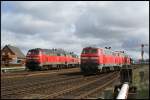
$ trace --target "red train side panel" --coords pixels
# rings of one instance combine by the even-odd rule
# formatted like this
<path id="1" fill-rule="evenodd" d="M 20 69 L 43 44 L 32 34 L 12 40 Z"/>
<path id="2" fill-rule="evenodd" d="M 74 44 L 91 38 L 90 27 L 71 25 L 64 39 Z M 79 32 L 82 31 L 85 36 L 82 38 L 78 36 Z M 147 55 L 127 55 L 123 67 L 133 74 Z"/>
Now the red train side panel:
<path id="1" fill-rule="evenodd" d="M 82 72 L 86 72 L 86 73 L 90 72 L 94 73 L 92 72 L 105 71 L 114 70 L 118 70 L 123 66 L 127 64 L 130 64 L 130 60 L 128 58 L 130 57 L 126 58 L 124 57 L 126 57 L 126 54 L 123 52 L 116 52 L 106 49 L 97 48 L 93 47 L 85 47 L 87 48 L 83 48 L 81 55 L 81 64 L 80 68 Z M 126 59 L 126 63 L 125 60 L 125 58 Z"/>
<path id="2" fill-rule="evenodd" d="M 42 49 L 38 48 L 36 49 L 32 49 L 28 51 L 26 58 L 26 66 L 27 68 L 32 70 L 43 69 L 49 69 L 53 67 L 58 67 L 56 68 L 60 67 L 58 68 L 63 67 L 72 67 L 79 66 L 79 58 L 75 54 L 67 52 L 63 50 L 57 49 Z"/>

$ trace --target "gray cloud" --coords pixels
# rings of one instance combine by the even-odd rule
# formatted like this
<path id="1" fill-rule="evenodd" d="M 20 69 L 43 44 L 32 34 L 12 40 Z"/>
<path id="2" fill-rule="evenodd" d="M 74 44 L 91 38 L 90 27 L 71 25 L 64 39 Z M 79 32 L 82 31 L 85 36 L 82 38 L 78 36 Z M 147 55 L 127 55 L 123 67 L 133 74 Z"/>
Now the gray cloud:
<path id="1" fill-rule="evenodd" d="M 80 54 L 83 47 L 93 45 L 103 48 L 106 46 L 111 46 L 113 50 L 124 50 L 128 52 L 132 56 L 136 58 L 140 56 L 140 47 L 138 46 L 142 43 L 149 43 L 149 6 L 148 2 L 129 2 L 131 1 L 125 2 L 111 2 L 113 1 L 105 2 L 107 1 L 101 2 L 88 2 L 90 1 L 84 2 L 81 1 L 77 2 L 44 2 L 40 1 L 36 2 L 29 2 L 25 1 L 23 2 L 13 1 L 11 2 L 4 2 L 2 5 L 2 13 L 1 11 L 2 17 L 1 27 L 2 31 L 1 33 L 2 39 L 2 46 L 9 44 L 15 45 L 19 47 L 26 53 L 28 49 L 37 47 L 44 48 L 62 48 L 73 51 Z M 145 48 L 145 57 L 148 58 L 149 50 L 148 48 Z M 133 49 L 137 47 L 139 49 Z"/>
<path id="2" fill-rule="evenodd" d="M 75 25 L 76 25 L 76 31 L 77 35 L 84 37 L 88 36 L 89 37 L 94 36 L 92 37 L 110 38 L 110 37 L 115 38 L 124 37 L 132 33 L 133 31 L 132 35 L 137 29 L 138 28 L 148 28 L 149 24 L 146 20 L 148 20 L 149 17 L 147 12 L 144 12 L 143 14 L 142 10 L 139 10 L 139 12 L 134 14 L 132 14 L 135 10 L 135 8 L 139 8 L 143 9 L 144 10 L 141 6 L 133 8 L 132 7 L 126 8 L 128 7 L 117 7 L 111 6 L 107 7 L 107 6 L 105 7 L 95 7 L 87 8 L 86 12 L 83 13 L 78 19 L 78 20 Z"/>

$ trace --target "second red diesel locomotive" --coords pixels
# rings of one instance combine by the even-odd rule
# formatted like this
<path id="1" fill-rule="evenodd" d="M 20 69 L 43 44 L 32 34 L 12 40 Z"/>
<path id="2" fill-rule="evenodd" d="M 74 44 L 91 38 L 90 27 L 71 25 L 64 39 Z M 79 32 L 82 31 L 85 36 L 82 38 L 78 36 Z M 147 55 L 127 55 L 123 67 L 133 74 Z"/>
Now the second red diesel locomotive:
<path id="1" fill-rule="evenodd" d="M 126 54 L 124 52 L 118 51 L 113 51 L 109 49 L 105 49 L 93 47 L 86 47 L 84 48 L 83 48 L 80 59 L 81 59 L 81 64 L 80 66 L 81 72 L 86 73 L 92 73 L 101 72 L 105 72 L 113 70 L 120 70 L 121 67 L 125 66 L 129 66 L 130 64 L 130 57 Z"/>
<path id="2" fill-rule="evenodd" d="M 61 49 L 46 49 L 37 48 L 29 50 L 26 56 L 26 65 L 25 65 L 27 69 L 32 70 L 40 70 L 45 69 L 60 68 L 76 67 L 80 66 L 79 65 L 79 59 L 77 55 L 72 52 L 68 52 Z"/>

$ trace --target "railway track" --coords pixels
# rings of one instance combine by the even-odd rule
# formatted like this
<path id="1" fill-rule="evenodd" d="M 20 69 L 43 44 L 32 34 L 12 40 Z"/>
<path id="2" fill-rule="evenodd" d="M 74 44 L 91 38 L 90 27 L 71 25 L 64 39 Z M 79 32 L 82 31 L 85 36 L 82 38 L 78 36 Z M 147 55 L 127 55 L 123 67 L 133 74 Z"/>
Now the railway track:
<path id="1" fill-rule="evenodd" d="M 2 73 L 1 75 L 2 77 L 0 78 L 19 78 L 31 76 L 45 75 L 48 74 L 57 74 L 67 72 L 71 72 L 77 70 L 79 70 L 79 68 L 70 68 L 68 69 L 54 70 L 38 71 L 26 71 L 22 72 L 10 73 Z"/>
<path id="2" fill-rule="evenodd" d="M 41 81 L 50 80 L 54 80 L 62 78 L 65 78 L 67 76 L 64 74 L 68 74 L 73 72 L 71 71 L 67 71 L 69 72 L 66 72 L 62 74 L 63 73 L 51 74 L 38 76 L 34 77 L 36 76 L 25 77 L 19 78 L 1 79 L 1 89 L 6 88 L 16 87 L 14 86 L 16 85 L 18 87 L 22 85 L 30 83 L 30 84 L 33 83 L 37 83 Z M 79 71 L 74 70 L 74 72 L 77 76 L 81 75 Z M 78 73 L 79 75 L 77 75 Z M 71 75 L 70 77 L 72 77 Z"/>
<path id="3" fill-rule="evenodd" d="M 134 64 L 132 65 L 131 65 L 133 69 L 136 69 L 142 67 L 149 65 L 147 64 Z"/>
<path id="4" fill-rule="evenodd" d="M 59 76 L 61 77 L 56 76 L 55 75 L 55 77 L 54 76 L 53 79 L 49 79 L 49 77 L 45 78 L 47 79 L 43 78 L 45 79 L 41 78 L 36 80 L 31 80 L 30 78 L 30 81 L 21 83 L 20 81 L 18 84 L 15 84 L 7 86 L 8 85 L 1 87 L 1 91 L 4 91 L 11 90 L 24 87 L 38 85 L 39 84 L 43 84 L 48 82 L 52 82 L 63 81 L 77 78 L 80 78 L 82 76 L 71 76 L 73 77 Z M 56 80 L 55 78 L 56 77 L 58 77 Z M 23 84 L 24 83 L 26 84 Z"/>
<path id="5" fill-rule="evenodd" d="M 1 98 L 8 99 L 15 99 L 30 98 L 30 94 L 32 98 L 32 94 L 37 94 L 39 99 L 44 98 L 65 98 L 68 92 L 69 93 L 74 93 L 72 94 L 79 93 L 85 95 L 85 93 L 79 91 L 82 91 L 87 88 L 90 87 L 92 87 L 91 88 L 93 92 L 97 90 L 93 90 L 93 89 L 97 87 L 98 83 L 100 83 L 105 86 L 103 86 L 104 88 L 107 84 L 104 85 L 101 80 L 106 80 L 106 79 L 111 77 L 112 75 L 118 73 L 116 72 L 112 73 L 105 73 L 98 75 L 96 75 L 85 77 L 78 73 L 78 75 L 74 75 L 70 76 L 72 74 L 65 75 L 64 72 L 61 76 L 61 74 L 47 76 L 47 75 L 40 77 L 41 78 L 35 77 L 35 76 L 25 81 L 15 82 L 13 84 L 12 85 L 10 80 L 9 82 L 11 83 L 6 84 L 10 86 L 3 85 L 1 89 Z M 72 98 L 80 98 L 80 96 L 81 95 L 77 95 Z M 102 87 L 98 89 L 98 90 L 103 88 Z M 91 92 L 87 92 L 90 94 L 91 94 Z M 82 96 L 81 96 L 82 99 L 84 97 Z M 70 94 L 69 94 L 70 96 L 72 95 Z M 93 87 L 94 86 L 96 87 Z"/>
<path id="6" fill-rule="evenodd" d="M 58 78 L 56 79 L 62 78 L 67 76 L 63 75 L 62 75 L 58 77 L 58 75 L 44 75 L 46 76 L 42 76 L 34 77 L 36 76 L 29 77 L 17 78 L 9 79 L 5 80 L 7 79 L 1 81 L 1 84 L 2 88 L 5 88 L 16 85 L 18 86 L 30 83 L 33 83 L 47 80 L 52 80 Z"/>
<path id="7" fill-rule="evenodd" d="M 67 83 L 68 81 L 68 84 L 70 80 L 70 82 L 72 81 L 83 80 L 83 76 L 81 75 L 78 75 L 74 76 L 69 76 L 71 77 L 64 76 L 60 77 L 62 76 L 57 77 L 59 76 L 52 77 L 54 78 L 51 80 L 50 81 L 47 77 L 46 80 L 44 77 L 45 81 L 39 80 L 35 80 L 37 81 L 33 80 L 36 81 L 32 83 L 32 80 L 28 80 L 27 79 L 28 83 L 20 84 L 18 81 L 18 84 L 10 86 L 4 87 L 4 85 L 2 89 L 1 87 L 2 94 L 0 95 L 3 97 L 7 97 L 5 96 L 10 95 L 16 93 L 22 94 L 28 92 L 26 91 L 35 90 L 40 88 L 43 89 L 41 88 L 46 88 L 47 86 L 51 86 L 58 85 L 63 83 Z"/>
<path id="8" fill-rule="evenodd" d="M 66 78 L 59 80 L 58 79 L 51 81 L 48 82 L 48 81 L 44 83 L 40 82 L 42 83 L 33 84 L 27 85 L 21 88 L 21 87 L 17 89 L 17 87 L 15 87 L 11 89 L 6 90 L 6 89 L 7 88 L 3 89 L 1 96 L 3 99 L 3 97 L 6 98 L 4 97 L 9 98 L 14 98 L 19 96 L 20 95 L 25 95 L 30 94 L 36 91 L 39 92 L 43 91 L 44 94 L 45 89 L 47 93 L 47 88 L 49 92 L 50 90 L 52 94 L 53 92 L 54 91 L 61 90 L 60 86 L 61 87 L 68 87 L 69 84 L 70 86 L 71 87 L 76 84 L 77 85 L 81 84 L 79 82 L 83 83 L 97 78 L 100 76 L 91 76 L 86 78 L 82 76 L 83 77 L 79 76 L 74 77 L 76 76 L 72 77 L 72 78 L 71 80 L 71 76 L 69 80 L 69 78 Z M 101 77 L 103 75 L 102 73 Z M 53 89 L 56 88 L 55 90 Z M 58 86 L 58 90 L 57 88 Z M 55 88 L 52 88 L 53 87 Z"/>
<path id="9" fill-rule="evenodd" d="M 115 71 L 114 73 L 109 73 L 109 75 L 107 75 L 105 74 L 104 76 L 94 80 L 88 82 L 84 84 L 82 84 L 78 86 L 63 90 L 64 91 L 60 91 L 47 96 L 48 97 L 44 97 L 44 99 L 47 98 L 45 99 L 51 98 L 55 98 L 59 99 L 66 98 L 68 99 L 68 96 L 70 100 L 72 98 L 76 99 L 80 99 L 85 97 L 97 91 L 98 90 L 99 90 L 105 87 L 116 79 L 119 77 L 117 77 L 114 79 L 113 79 L 115 75 L 116 77 L 118 74 L 117 75 Z M 108 78 L 112 78 L 113 80 L 109 81 L 107 80 L 111 80 Z M 96 88 L 97 87 L 99 88 Z"/>
<path id="10" fill-rule="evenodd" d="M 79 80 L 82 79 L 77 77 L 75 78 L 64 78 L 60 80 L 56 79 L 58 80 L 48 81 L 49 80 L 42 82 L 32 84 L 34 83 L 32 83 L 25 85 L 22 87 L 21 86 L 21 90 L 19 87 L 15 87 L 11 89 L 10 89 L 1 90 L 7 92 L 1 95 L 4 97 L 5 96 L 17 94 L 17 95 L 20 94 L 22 95 L 28 93 L 26 94 L 33 93 L 31 91 L 43 89 L 41 88 L 45 88 L 51 86 L 63 84 L 63 83 L 71 81 Z M 51 84 L 48 84 L 49 83 Z"/>
<path id="11" fill-rule="evenodd" d="M 105 88 L 119 78 L 120 77 L 116 75 L 115 79 L 113 76 L 111 81 L 109 78 L 106 83 L 106 81 L 103 83 L 97 85 L 99 86 L 94 85 L 97 87 L 92 89 L 88 92 L 86 92 L 83 94 L 75 97 L 75 99 L 78 99 L 87 98 L 93 95 L 94 94 L 95 94 Z"/>

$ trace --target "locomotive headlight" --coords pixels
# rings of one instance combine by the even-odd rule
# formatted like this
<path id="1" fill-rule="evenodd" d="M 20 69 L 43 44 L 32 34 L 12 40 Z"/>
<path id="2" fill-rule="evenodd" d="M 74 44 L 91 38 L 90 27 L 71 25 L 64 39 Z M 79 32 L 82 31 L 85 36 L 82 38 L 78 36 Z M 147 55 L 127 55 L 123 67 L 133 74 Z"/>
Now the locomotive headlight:
<path id="1" fill-rule="evenodd" d="M 40 58 L 38 57 L 33 57 L 35 58 L 31 58 L 37 60 Z"/>
<path id="2" fill-rule="evenodd" d="M 40 58 L 38 57 L 26 57 L 26 59 L 30 59 L 37 60 Z"/>
<path id="3" fill-rule="evenodd" d="M 89 59 L 93 59 L 97 60 L 99 58 L 97 57 L 92 57 Z"/>
<path id="4" fill-rule="evenodd" d="M 26 57 L 26 59 L 30 59 L 30 57 Z"/>
<path id="5" fill-rule="evenodd" d="M 81 59 L 88 59 L 88 57 L 81 57 Z"/>
<path id="6" fill-rule="evenodd" d="M 99 58 L 97 57 L 81 57 L 81 59 L 92 59 L 97 60 Z"/>

